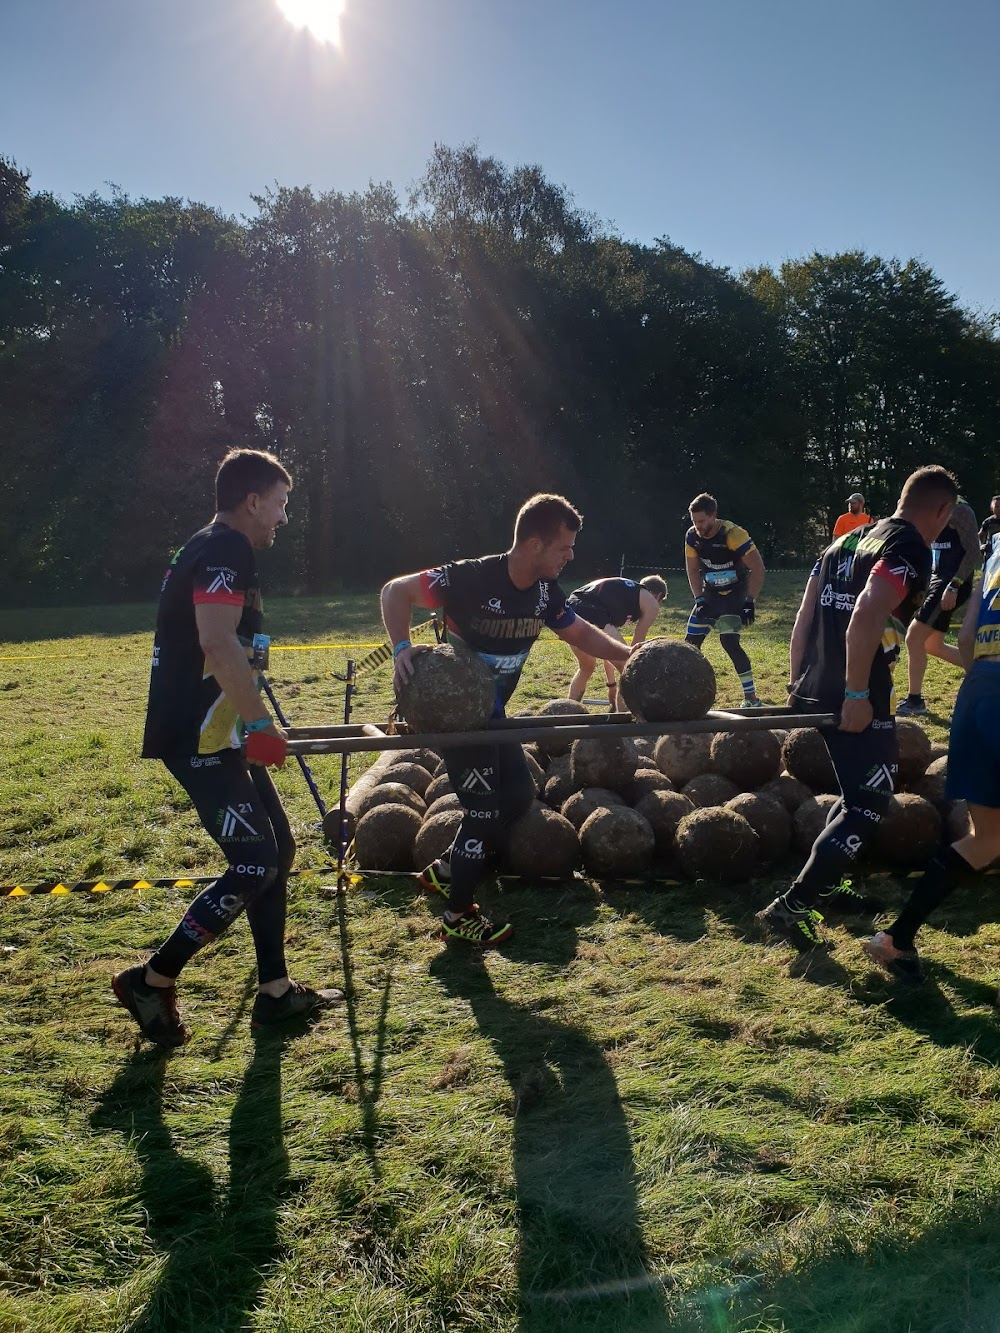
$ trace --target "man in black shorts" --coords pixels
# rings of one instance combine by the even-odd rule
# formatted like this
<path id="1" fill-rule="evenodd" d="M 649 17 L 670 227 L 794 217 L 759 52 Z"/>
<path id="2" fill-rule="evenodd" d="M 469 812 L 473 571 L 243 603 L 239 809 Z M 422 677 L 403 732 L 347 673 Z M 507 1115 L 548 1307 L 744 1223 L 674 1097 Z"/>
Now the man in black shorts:
<path id="1" fill-rule="evenodd" d="M 631 645 L 634 649 L 642 643 L 655 620 L 667 593 L 667 584 L 657 575 L 647 575 L 638 582 L 620 577 L 598 579 L 573 591 L 567 600 L 577 616 L 602 629 L 611 637 L 624 642 L 619 631 L 627 624 L 635 624 Z M 578 662 L 578 668 L 569 686 L 568 697 L 577 701 L 582 700 L 598 660 L 577 648 L 571 648 Z M 623 707 L 618 698 L 617 680 L 613 663 L 605 660 L 604 665 L 611 712 Z"/>
<path id="2" fill-rule="evenodd" d="M 702 493 L 692 501 L 689 509 L 692 525 L 685 536 L 685 558 L 688 580 L 694 600 L 686 631 L 686 642 L 700 650 L 714 625 L 718 630 L 720 642 L 736 670 L 744 696 L 743 708 L 761 707 L 756 691 L 751 663 L 740 641 L 741 629 L 754 623 L 756 601 L 763 586 L 765 570 L 761 556 L 746 530 L 729 521 L 719 519 L 717 502 L 710 494 Z"/>
<path id="3" fill-rule="evenodd" d="M 516 687 L 529 651 L 545 625 L 564 641 L 596 657 L 624 666 L 630 649 L 573 613 L 556 579 L 570 560 L 582 517 L 562 496 L 541 494 L 528 499 L 517 515 L 512 548 L 503 554 L 453 562 L 392 580 L 381 590 L 382 615 L 393 648 L 396 689 L 412 676 L 412 656 L 428 648 L 409 643 L 411 608 L 444 609 L 447 634 L 477 653 L 492 670 L 497 686 L 496 716 L 501 716 Z M 442 750 L 449 777 L 465 813 L 449 854 L 426 869 L 421 879 L 425 887 L 448 898 L 441 931 L 443 937 L 490 947 L 511 937 L 511 923 L 493 923 L 479 913 L 474 892 L 490 872 L 490 864 L 503 849 L 510 825 L 529 808 L 536 792 L 521 746 L 514 743 Z"/>
<path id="4" fill-rule="evenodd" d="M 949 523 L 932 544 L 932 574 L 926 596 L 906 632 L 908 695 L 896 708 L 897 717 L 922 716 L 929 710 L 921 694 L 929 654 L 958 667 L 963 667 L 958 649 L 945 642 L 945 636 L 950 628 L 952 612 L 968 602 L 979 555 L 979 539 L 974 512 L 965 500 L 959 496 Z"/>
<path id="5" fill-rule="evenodd" d="M 840 712 L 840 726 L 821 729 L 842 791 L 794 884 L 759 915 L 763 926 L 805 951 L 821 943 L 817 904 L 839 907 L 861 906 L 863 902 L 845 879 L 888 808 L 897 781 L 898 749 L 892 710 L 892 669 L 902 638 L 901 626 L 895 619 L 922 595 L 930 577 L 930 546 L 948 522 L 958 492 L 954 478 L 941 467 L 925 467 L 907 478 L 894 516 L 850 532 L 829 546 L 811 573 L 795 622 L 790 647 L 789 707 L 800 712 Z"/>
<path id="6" fill-rule="evenodd" d="M 198 950 L 217 939 L 245 909 L 258 958 L 258 990 L 251 1017 L 254 1029 L 301 1015 L 343 997 L 336 991 L 313 991 L 289 979 L 284 954 L 287 879 L 296 847 L 277 792 L 263 765 L 284 762 L 286 742 L 259 698 L 255 665 L 262 670 L 267 647 L 254 551 L 272 546 L 277 529 L 285 525 L 290 476 L 274 455 L 249 449 L 232 451 L 221 463 L 216 480 L 217 513 L 212 523 L 193 535 L 174 557 L 161 586 L 142 757 L 160 759 L 191 798 L 204 827 L 225 853 L 229 868 L 192 902 L 175 931 L 147 962 L 115 975 L 112 990 L 148 1039 L 166 1047 L 181 1045 L 188 1035 L 177 1009 L 175 982 L 182 969 Z"/>

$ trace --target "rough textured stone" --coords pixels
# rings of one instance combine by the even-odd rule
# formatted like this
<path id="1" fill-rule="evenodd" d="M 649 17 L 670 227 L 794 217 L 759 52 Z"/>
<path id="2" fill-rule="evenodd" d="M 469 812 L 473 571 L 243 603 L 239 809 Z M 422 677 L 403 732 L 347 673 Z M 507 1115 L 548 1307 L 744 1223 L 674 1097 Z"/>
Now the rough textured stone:
<path id="1" fill-rule="evenodd" d="M 804 801 L 797 809 L 793 818 L 793 843 L 797 852 L 807 855 L 825 825 L 828 814 L 839 798 L 833 794 L 821 793 Z"/>
<path id="2" fill-rule="evenodd" d="M 875 830 L 872 849 L 875 856 L 894 866 L 915 866 L 925 863 L 940 845 L 942 830 L 942 816 L 932 803 L 915 793 L 899 793 L 890 800 L 889 810 Z"/>
<path id="3" fill-rule="evenodd" d="M 408 870 L 412 869 L 415 840 L 421 828 L 421 818 L 417 812 L 407 806 L 389 803 L 376 806 L 360 817 L 355 834 L 355 853 L 362 870 Z"/>
<path id="4" fill-rule="evenodd" d="M 661 638 L 645 641 L 630 657 L 622 671 L 620 679 L 620 693 L 630 711 L 640 720 L 665 722 L 700 719 L 713 707 L 716 696 L 716 680 L 714 670 L 702 653 L 683 642 Z"/>
<path id="5" fill-rule="evenodd" d="M 713 771 L 711 753 L 712 733 L 692 733 L 688 734 L 669 734 L 658 738 L 655 748 L 655 757 L 658 768 L 679 788 L 696 776 Z"/>
<path id="6" fill-rule="evenodd" d="M 627 803 L 620 794 L 609 789 L 597 788 L 585 788 L 572 794 L 562 805 L 561 814 L 578 830 L 595 810 L 605 808 L 622 807 Z"/>
<path id="7" fill-rule="evenodd" d="M 761 861 L 765 864 L 772 864 L 786 856 L 790 850 L 792 835 L 792 817 L 779 800 L 770 798 L 759 792 L 755 793 L 742 793 L 726 803 L 728 808 L 733 810 L 747 820 L 759 839 Z"/>
<path id="8" fill-rule="evenodd" d="M 408 724 L 418 734 L 443 733 L 480 730 L 485 726 L 493 711 L 496 701 L 496 685 L 490 670 L 477 654 L 448 644 L 437 646 L 412 658 L 413 676 L 399 691 L 400 709 Z"/>
<path id="9" fill-rule="evenodd" d="M 453 792 L 453 787 L 446 771 L 442 771 L 430 783 L 423 794 L 425 802 L 429 806 L 441 796 Z"/>
<path id="10" fill-rule="evenodd" d="M 922 777 L 931 762 L 932 756 L 932 746 L 929 737 L 918 723 L 905 719 L 899 719 L 896 723 L 896 732 L 899 749 L 899 761 L 898 781 L 900 786 L 908 786 Z"/>
<path id="11" fill-rule="evenodd" d="M 414 846 L 414 867 L 421 870 L 440 857 L 451 847 L 462 819 L 461 809 L 452 809 L 429 814 L 424 820 L 417 835 Z"/>
<path id="12" fill-rule="evenodd" d="M 786 770 L 816 794 L 837 793 L 839 788 L 831 759 L 819 731 L 814 728 L 797 728 L 789 732 L 782 750 L 782 761 Z"/>
<path id="13" fill-rule="evenodd" d="M 384 782 L 401 783 L 409 787 L 418 795 L 423 796 L 432 781 L 431 773 L 423 766 L 413 763 L 396 763 L 385 770 Z"/>
<path id="14" fill-rule="evenodd" d="M 654 832 L 656 855 L 671 859 L 676 853 L 676 830 L 682 819 L 695 809 L 690 800 L 681 793 L 674 791 L 652 791 L 643 796 L 636 804 L 635 809 L 646 818 Z"/>
<path id="15" fill-rule="evenodd" d="M 710 751 L 713 769 L 734 782 L 741 791 L 753 790 L 776 778 L 781 768 L 781 746 L 774 732 L 762 730 L 721 732 L 713 737 Z"/>
<path id="16" fill-rule="evenodd" d="M 625 792 L 635 776 L 638 758 L 634 743 L 628 738 L 595 738 L 574 741 L 570 751 L 570 775 L 574 789 L 581 790 L 586 787 L 603 787 Z"/>
<path id="17" fill-rule="evenodd" d="M 647 868 L 652 859 L 656 842 L 650 823 L 638 812 L 623 806 L 595 810 L 583 824 L 580 833 L 584 862 L 589 873 L 599 877 L 621 877 L 635 874 Z"/>
<path id="18" fill-rule="evenodd" d="M 729 882 L 749 879 L 760 862 L 759 839 L 747 820 L 733 810 L 722 808 L 696 810 L 682 819 L 676 831 L 677 856 L 684 870 L 693 877 Z"/>
<path id="19" fill-rule="evenodd" d="M 704 808 L 715 806 L 722 806 L 738 794 L 739 789 L 731 780 L 720 774 L 706 773 L 693 778 L 682 787 L 682 792 L 692 803 L 695 807 Z"/>
<path id="20" fill-rule="evenodd" d="M 567 699 L 549 700 L 539 711 L 538 716 L 566 715 L 567 721 L 572 721 L 575 716 L 590 716 L 588 707 L 576 701 Z M 541 751 L 551 758 L 568 755 L 572 741 L 546 737 L 536 743 Z"/>
<path id="21" fill-rule="evenodd" d="M 778 800 L 784 807 L 790 815 L 794 814 L 801 804 L 812 796 L 812 792 L 802 783 L 787 773 L 781 773 L 774 779 L 760 788 L 758 794 L 765 797 Z"/>
<path id="22" fill-rule="evenodd" d="M 353 812 L 358 820 L 376 806 L 382 804 L 399 804 L 413 809 L 421 818 L 426 808 L 426 803 L 412 788 L 404 784 L 386 779 L 369 787 L 359 796 Z"/>
<path id="23" fill-rule="evenodd" d="M 506 859 L 511 872 L 526 877 L 569 877 L 580 860 L 581 849 L 576 829 L 568 819 L 546 806 L 536 803 L 511 826 L 507 841 Z"/>

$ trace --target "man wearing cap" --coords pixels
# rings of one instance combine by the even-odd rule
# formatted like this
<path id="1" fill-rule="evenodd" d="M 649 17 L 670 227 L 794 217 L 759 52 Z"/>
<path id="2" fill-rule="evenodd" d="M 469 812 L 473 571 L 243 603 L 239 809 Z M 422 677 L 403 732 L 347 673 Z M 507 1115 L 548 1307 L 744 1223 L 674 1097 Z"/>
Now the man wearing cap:
<path id="1" fill-rule="evenodd" d="M 872 522 L 871 517 L 864 512 L 865 504 L 864 496 L 859 492 L 854 492 L 847 499 L 848 511 L 840 515 L 835 522 L 832 535 L 834 539 L 847 534 L 857 528 Z"/>

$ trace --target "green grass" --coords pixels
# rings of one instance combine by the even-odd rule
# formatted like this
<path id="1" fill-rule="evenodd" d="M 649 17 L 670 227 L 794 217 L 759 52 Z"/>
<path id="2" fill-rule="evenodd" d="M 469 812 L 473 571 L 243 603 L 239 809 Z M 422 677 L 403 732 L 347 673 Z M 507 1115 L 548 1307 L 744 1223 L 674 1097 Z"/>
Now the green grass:
<path id="1" fill-rule="evenodd" d="M 804 967 L 758 939 L 751 918 L 774 884 L 739 891 L 704 885 L 627 890 L 592 885 L 504 887 L 503 900 L 519 931 L 508 951 L 475 960 L 433 940 L 433 911 L 405 880 L 367 880 L 344 899 L 323 896 L 321 872 L 294 880 L 288 940 L 297 976 L 349 985 L 349 1008 L 303 1034 L 251 1042 L 252 956 L 243 922 L 185 973 L 182 998 L 193 1041 L 169 1057 L 137 1046 L 127 1017 L 110 1002 L 108 974 L 156 945 L 175 922 L 186 896 L 178 890 L 0 901 L 0 1333 L 241 1330 L 295 1333 L 442 1330 L 639 1333 L 670 1329 L 770 1333 L 964 1333 L 997 1329 L 1000 1035 L 991 1005 L 998 930 L 986 882 L 962 890 L 925 936 L 933 980 L 922 996 L 898 995 L 863 962 L 855 928 L 834 927 L 835 953 Z M 220 857 L 165 772 L 137 758 L 148 661 L 148 607 L 0 614 L 0 660 L 0 683 L 0 882 L 213 872 Z M 275 642 L 366 642 L 378 637 L 372 599 L 276 601 L 267 608 Z M 295 722 L 340 719 L 344 652 L 275 654 L 274 686 Z M 775 575 L 749 643 L 764 696 L 780 701 L 797 579 Z M 547 640 L 533 654 L 519 700 L 563 694 L 574 664 L 565 647 Z M 308 794 L 292 767 L 278 775 L 307 868 L 326 864 Z M 956 675 L 935 662 L 927 678 L 936 740 L 953 697 Z M 382 719 L 389 708 L 387 667 L 365 678 L 356 717 Z M 712 642 L 724 702 L 738 702 L 738 685 Z M 317 777 L 332 798 L 338 764 L 318 758 Z M 665 614 L 667 633 L 681 629 L 682 605 Z M 892 880 L 879 886 L 891 902 L 903 891 Z"/>

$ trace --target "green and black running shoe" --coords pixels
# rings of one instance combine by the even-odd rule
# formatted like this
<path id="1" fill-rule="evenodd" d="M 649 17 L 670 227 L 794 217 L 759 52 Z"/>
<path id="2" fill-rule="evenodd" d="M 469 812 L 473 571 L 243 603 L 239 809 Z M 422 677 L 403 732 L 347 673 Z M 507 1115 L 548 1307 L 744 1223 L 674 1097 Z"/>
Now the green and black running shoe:
<path id="1" fill-rule="evenodd" d="M 447 860 L 439 857 L 423 870 L 418 877 L 418 881 L 424 890 L 428 893 L 448 898 L 450 892 L 451 880 L 450 866 Z"/>
<path id="2" fill-rule="evenodd" d="M 293 980 L 288 990 L 276 998 L 261 992 L 256 996 L 251 1015 L 251 1028 L 257 1030 L 293 1019 L 308 1018 L 320 1009 L 342 1003 L 345 997 L 342 991 L 332 988 L 315 990 Z"/>
<path id="3" fill-rule="evenodd" d="M 144 1037 L 166 1049 L 183 1045 L 188 1039 L 188 1032 L 179 1015 L 175 986 L 163 988 L 149 985 L 145 979 L 146 967 L 141 964 L 117 974 L 111 979 L 113 992 L 118 1001 L 136 1021 Z"/>
<path id="4" fill-rule="evenodd" d="M 827 944 L 817 929 L 823 918 L 819 912 L 811 908 L 793 909 L 780 896 L 757 915 L 757 919 L 770 933 L 786 940 L 802 953 Z"/>
<path id="5" fill-rule="evenodd" d="M 884 904 L 879 898 L 865 894 L 856 889 L 853 880 L 846 878 L 826 893 L 820 895 L 820 899 L 828 909 L 834 910 L 845 914 L 874 915 L 882 911 Z"/>
<path id="6" fill-rule="evenodd" d="M 439 936 L 448 941 L 454 940 L 467 942 L 484 947 L 492 947 L 507 941 L 513 935 L 513 926 L 508 922 L 497 926 L 475 910 L 452 919 L 446 915 L 442 920 Z"/>

